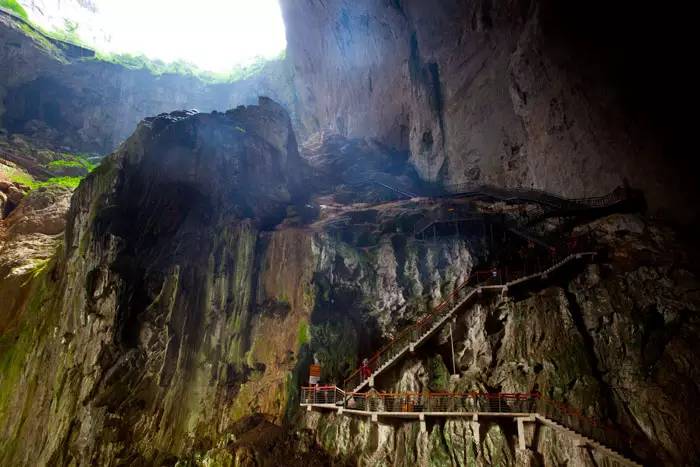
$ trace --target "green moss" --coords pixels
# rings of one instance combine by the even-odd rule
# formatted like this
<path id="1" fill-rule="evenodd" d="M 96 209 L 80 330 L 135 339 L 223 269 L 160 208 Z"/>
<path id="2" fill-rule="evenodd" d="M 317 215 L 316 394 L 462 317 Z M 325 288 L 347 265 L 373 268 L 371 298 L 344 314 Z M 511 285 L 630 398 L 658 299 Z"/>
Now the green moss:
<path id="1" fill-rule="evenodd" d="M 51 40 L 49 35 L 40 30 L 37 26 L 33 25 L 28 21 L 27 22 L 23 22 L 18 25 L 21 30 L 29 37 L 41 48 L 58 61 L 62 63 L 68 63 L 68 61 L 61 51 L 54 44 Z"/>
<path id="2" fill-rule="evenodd" d="M 81 181 L 85 177 L 52 177 L 45 181 L 37 183 L 37 187 L 48 186 L 61 186 L 73 189 L 77 188 Z"/>
<path id="3" fill-rule="evenodd" d="M 297 341 L 298 349 L 310 342 L 310 338 L 309 325 L 304 319 L 299 324 L 298 332 L 297 337 Z"/>
<path id="4" fill-rule="evenodd" d="M 26 173 L 22 172 L 16 172 L 9 176 L 9 177 L 12 182 L 20 184 L 28 187 L 31 189 L 35 188 L 37 183 L 32 176 Z"/>
<path id="5" fill-rule="evenodd" d="M 356 367 L 358 351 L 358 338 L 354 327 L 350 321 L 344 319 L 339 321 L 333 321 L 311 326 L 310 330 L 311 338 L 310 346 L 312 354 L 317 356 L 322 368 L 321 380 L 326 383 L 342 383 L 344 376 Z"/>
<path id="6" fill-rule="evenodd" d="M 11 11 L 24 19 L 28 19 L 28 15 L 25 9 L 15 0 L 0 0 L 0 7 L 4 8 Z"/>
<path id="7" fill-rule="evenodd" d="M 75 189 L 84 177 L 77 176 L 73 177 L 53 177 L 43 181 L 36 180 L 36 179 L 26 172 L 21 170 L 0 166 L 0 171 L 8 177 L 12 182 L 20 184 L 29 188 L 32 190 L 42 187 L 61 186 Z"/>
<path id="8" fill-rule="evenodd" d="M 430 358 L 427 363 L 429 376 L 428 387 L 431 392 L 438 392 L 447 391 L 449 385 L 450 375 L 445 365 L 441 356 L 437 354 L 437 356 Z"/>
<path id="9" fill-rule="evenodd" d="M 453 465 L 452 460 L 449 454 L 448 449 L 444 440 L 439 426 L 435 426 L 429 436 L 429 465 L 437 467 L 448 466 Z M 498 463 L 493 465 L 499 465 Z"/>
<path id="10" fill-rule="evenodd" d="M 24 307 L 18 326 L 6 331 L 0 338 L 0 401 L 0 424 L 12 426 L 13 432 L 6 431 L 4 436 L 0 441 L 0 465 L 8 465 L 18 447 L 17 442 L 17 435 L 22 426 L 34 400 L 40 375 L 36 368 L 27 366 L 28 358 L 41 350 L 57 321 L 56 309 L 47 305 L 53 296 L 48 264 L 40 265 L 33 273 L 34 278 L 21 287 L 31 287 L 28 291 L 29 301 Z M 31 377 L 26 377 L 27 371 L 31 371 Z"/>

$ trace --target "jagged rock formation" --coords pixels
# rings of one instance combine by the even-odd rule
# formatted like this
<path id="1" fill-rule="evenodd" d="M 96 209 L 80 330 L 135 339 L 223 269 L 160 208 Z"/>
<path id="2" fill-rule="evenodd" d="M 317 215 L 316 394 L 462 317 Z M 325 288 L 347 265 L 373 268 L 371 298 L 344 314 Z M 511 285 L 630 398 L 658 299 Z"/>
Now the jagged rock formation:
<path id="1" fill-rule="evenodd" d="M 437 423 L 424 435 L 412 424 L 384 425 L 337 417 L 299 414 L 297 392 L 314 357 L 323 365 L 322 380 L 339 383 L 348 370 L 460 283 L 488 252 L 479 232 L 425 242 L 414 238 L 413 225 L 434 202 L 407 200 L 372 206 L 335 203 L 319 207 L 319 218 L 309 223 L 305 209 L 315 188 L 313 171 L 335 167 L 352 172 L 354 165 L 341 162 L 346 147 L 370 149 L 365 143 L 331 138 L 306 154 L 314 169 L 299 154 L 289 118 L 280 106 L 264 98 L 259 105 L 217 114 L 174 113 L 145 120 L 131 138 L 84 181 L 72 197 L 64 238 L 56 237 L 67 194 L 33 190 L 4 222 L 0 295 L 3 301 L 0 396 L 0 462 L 17 465 L 64 464 L 137 465 L 220 462 L 224 465 L 272 462 L 299 447 L 291 465 L 304 465 L 320 444 L 328 461 L 368 464 L 449 463 L 553 464 L 567 457 L 582 462 L 588 457 L 567 440 L 543 428 L 528 453 L 515 451 L 512 425 L 486 424 L 475 446 L 468 426 L 456 421 Z M 459 381 L 449 382 L 444 334 L 377 383 L 388 389 L 413 390 L 476 389 L 524 391 L 535 387 L 650 440 L 652 461 L 683 463 L 697 454 L 685 425 L 698 415 L 691 409 L 699 383 L 690 363 L 697 331 L 698 297 L 692 259 L 682 255 L 682 244 L 668 231 L 629 215 L 604 219 L 590 226 L 614 255 L 568 281 L 506 303 L 486 304 L 460 320 L 456 329 Z M 501 203 L 477 203 L 474 208 L 497 212 L 512 209 Z"/>
<path id="2" fill-rule="evenodd" d="M 266 100 L 259 107 L 243 108 L 220 115 L 173 114 L 146 121 L 124 147 L 87 179 L 73 198 L 62 255 L 26 279 L 20 299 L 2 313 L 17 317 L 18 324 L 3 334 L 11 348 L 3 350 L 2 413 L 4 424 L 1 449 L 3 462 L 64 464 L 70 461 L 107 465 L 129 459 L 138 463 L 162 461 L 193 448 L 192 441 L 200 444 L 228 418 L 213 401 L 234 405 L 241 381 L 251 373 L 265 371 L 265 365 L 247 357 L 256 252 L 258 230 L 284 213 L 299 185 L 293 174 L 300 163 L 287 113 Z M 39 429 L 51 419 L 51 431 Z"/>
<path id="3" fill-rule="evenodd" d="M 0 15 L 0 120 L 13 135 L 0 134 L 2 154 L 37 177 L 53 155 L 34 149 L 43 146 L 108 152 L 121 142 L 143 116 L 175 108 L 224 109 L 262 94 L 273 95 L 295 114 L 292 118 L 274 101 L 212 115 L 183 111 L 148 118 L 74 193 L 60 188 L 34 189 L 0 178 L 0 465 L 310 465 L 314 462 L 371 465 L 604 465 L 604 460 L 545 427 L 528 435 L 529 450 L 517 451 L 513 424 L 483 420 L 480 431 L 458 420 L 437 421 L 421 433 L 417 423 L 378 423 L 331 414 L 299 413 L 297 395 L 312 360 L 320 361 L 324 383 L 340 383 L 349 370 L 451 291 L 490 253 L 481 231 L 424 241 L 414 237 L 414 225 L 427 212 L 438 211 L 444 202 L 413 199 L 366 206 L 386 194 L 354 183 L 377 171 L 404 190 L 455 183 L 534 186 L 573 196 L 605 194 L 625 179 L 645 191 L 652 209 L 686 220 L 696 217 L 694 185 L 645 113 L 627 112 L 643 83 L 628 96 L 611 82 L 607 67 L 596 68 L 599 49 L 583 47 L 566 11 L 547 0 L 509 2 L 282 0 L 290 44 L 289 63 L 274 64 L 260 77 L 230 85 L 206 85 L 190 77 L 161 76 L 78 58 L 84 51 L 34 42 Z M 691 465 L 700 455 L 692 434 L 700 383 L 696 366 L 700 300 L 694 237 L 637 215 L 618 215 L 581 224 L 610 255 L 567 278 L 508 300 L 485 303 L 461 315 L 455 330 L 458 379 L 449 379 L 450 353 L 445 332 L 376 381 L 380 389 L 402 391 L 539 390 L 649 441 L 634 451 L 648 465 Z M 534 207 L 474 202 L 476 212 L 512 215 Z M 300 155 L 294 130 L 306 140 Z"/>
<path id="4" fill-rule="evenodd" d="M 644 221 L 636 216 L 617 215 L 587 225 L 612 254 L 607 260 L 584 268 L 571 280 L 533 291 L 532 295 L 512 297 L 477 306 L 459 317 L 455 331 L 456 365 L 459 379 L 450 379 L 451 357 L 446 329 L 432 340 L 427 349 L 393 369 L 376 383 L 385 392 L 453 392 L 488 391 L 519 392 L 537 389 L 585 410 L 586 415 L 616 421 L 626 432 L 646 438 L 632 448 L 645 465 L 691 465 L 698 455 L 693 433 L 687 429 L 700 414 L 693 408 L 700 382 L 691 362 L 698 333 L 700 303 L 697 274 L 693 273 L 692 258 L 682 254 L 683 248 L 672 231 Z M 480 433 L 475 433 L 471 422 L 459 419 L 437 420 L 423 433 L 416 422 L 373 423 L 367 419 L 345 415 L 311 413 L 306 418 L 306 426 L 315 430 L 318 442 L 333 454 L 346 456 L 362 465 L 549 465 L 602 465 L 600 454 L 577 447 L 574 441 L 544 426 L 531 435 L 529 452 L 517 452 L 514 423 L 481 418 Z"/>
<path id="5" fill-rule="evenodd" d="M 278 105 L 263 99 L 261 105 L 218 114 L 177 113 L 146 120 L 129 140 L 83 182 L 72 198 L 64 241 L 51 244 L 60 251 L 56 257 L 34 255 L 37 260 L 14 275 L 3 275 L 3 322 L 10 323 L 3 333 L 0 419 L 4 420 L 0 445 L 1 461 L 20 465 L 82 463 L 170 463 L 227 442 L 235 422 L 252 413 L 265 413 L 278 423 L 295 412 L 294 400 L 303 369 L 310 359 L 308 340 L 318 332 L 358 334 L 383 311 L 404 304 L 401 279 L 405 275 L 411 287 L 439 289 L 469 267 L 469 256 L 462 243 L 410 254 L 404 246 L 383 242 L 381 270 L 374 270 L 376 252 L 353 252 L 326 235 L 297 228 L 305 198 L 302 188 L 302 166 L 288 116 Z M 308 328 L 313 310 L 345 314 L 357 324 L 350 328 Z M 343 371 L 356 363 L 357 342 L 368 339 L 364 335 L 343 352 L 331 352 L 323 361 Z M 408 271 L 397 276 L 392 265 L 401 255 Z M 368 313 L 350 317 L 350 310 L 366 301 Z M 418 272 L 420 257 L 434 255 L 435 261 Z M 313 351 L 333 350 L 328 341 Z M 337 285 L 327 280 L 340 273 Z M 18 207 L 13 216 L 27 212 Z M 267 230 L 284 221 L 274 232 Z"/>
<path id="6" fill-rule="evenodd" d="M 295 110 L 291 71 L 284 60 L 271 62 L 258 74 L 234 83 L 209 84 L 191 76 L 171 74 L 156 76 L 147 70 L 132 70 L 123 66 L 92 59 L 93 52 L 74 47 L 62 48 L 44 38 L 28 35 L 19 23 L 0 13 L 0 60 L 3 64 L 0 74 L 0 126 L 12 133 L 19 133 L 30 137 L 35 145 L 79 152 L 109 153 L 133 132 L 140 120 L 148 116 L 179 109 L 197 109 L 204 112 L 215 110 L 222 111 L 239 105 L 255 103 L 259 95 L 269 96 Z"/>
<path id="7" fill-rule="evenodd" d="M 673 66 L 667 53 L 682 44 L 670 27 L 652 38 L 647 32 L 664 23 L 657 8 L 622 3 L 612 6 L 599 2 L 575 6 L 549 0 L 493 2 L 399 0 L 390 2 L 337 0 L 323 2 L 288 0 L 281 2 L 288 32 L 288 56 L 293 63 L 304 131 L 327 129 L 352 137 L 372 137 L 401 150 L 410 150 L 411 162 L 423 179 L 447 184 L 461 183 L 537 187 L 572 197 L 593 196 L 608 192 L 625 180 L 646 192 L 652 208 L 689 221 L 696 215 L 682 208 L 697 197 L 696 183 L 679 142 L 688 140 L 683 125 L 671 125 L 664 119 L 682 111 L 677 103 L 684 100 L 675 78 L 669 78 L 661 65 Z M 650 65 L 646 50 L 660 66 Z"/>

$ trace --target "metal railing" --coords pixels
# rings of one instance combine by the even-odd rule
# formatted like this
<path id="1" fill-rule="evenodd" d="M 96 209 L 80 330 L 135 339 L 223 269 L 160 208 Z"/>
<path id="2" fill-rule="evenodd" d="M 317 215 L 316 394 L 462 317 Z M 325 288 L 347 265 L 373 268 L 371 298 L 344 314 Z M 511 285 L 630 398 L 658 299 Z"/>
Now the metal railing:
<path id="1" fill-rule="evenodd" d="M 345 397 L 345 392 L 341 389 L 335 386 L 312 386 L 310 387 L 302 387 L 301 398 L 300 403 L 306 405 L 335 405 L 344 403 Z"/>
<path id="2" fill-rule="evenodd" d="M 443 188 L 451 195 L 463 195 L 486 196 L 503 201 L 524 201 L 538 203 L 547 207 L 562 210 L 578 210 L 607 207 L 630 199 L 631 195 L 630 190 L 620 187 L 605 195 L 596 197 L 578 198 L 564 198 L 541 189 L 529 188 L 502 188 L 484 185 L 478 186 L 467 183 L 447 185 Z"/>
<path id="3" fill-rule="evenodd" d="M 385 393 L 373 391 L 361 393 L 348 393 L 334 386 L 302 387 L 301 405 L 333 406 L 364 412 L 379 413 L 385 416 L 405 416 L 412 413 L 428 413 L 432 415 L 479 414 L 483 415 L 510 414 L 514 416 L 539 415 L 546 422 L 554 422 L 564 428 L 632 458 L 638 457 L 635 452 L 645 444 L 645 440 L 626 434 L 614 426 L 593 417 L 587 416 L 580 410 L 565 403 L 553 400 L 538 392 L 518 393 L 504 393 L 472 392 L 466 393 L 428 392 Z"/>
<path id="4" fill-rule="evenodd" d="M 421 412 L 444 413 L 510 413 L 524 414 L 535 413 L 539 393 L 487 393 L 483 392 L 453 393 L 444 392 L 436 393 L 428 392 L 416 393 L 383 393 L 379 392 L 347 393 L 336 386 L 320 386 L 316 387 L 302 387 L 301 405 L 340 406 L 349 409 L 370 412 L 402 413 Z"/>
<path id="5" fill-rule="evenodd" d="M 444 301 L 424 315 L 414 324 L 406 328 L 369 358 L 366 365 L 355 370 L 344 382 L 345 391 L 351 392 L 359 388 L 364 381 L 368 379 L 399 355 L 407 351 L 411 346 L 438 329 L 456 309 L 463 306 L 470 300 L 477 296 L 478 287 L 489 285 L 497 285 L 506 286 L 510 283 L 515 282 L 521 283 L 528 279 L 537 277 L 544 273 L 558 268 L 577 256 L 577 252 L 573 254 L 569 248 L 564 247 L 553 253 L 552 260 L 549 267 L 544 268 L 540 265 L 533 265 L 531 272 L 526 269 L 498 268 L 472 272 L 467 280 L 458 286 L 454 290 Z M 576 243 L 576 248 L 584 243 Z"/>
<path id="6" fill-rule="evenodd" d="M 640 452 L 647 451 L 648 443 L 646 439 L 623 432 L 617 427 L 609 423 L 593 417 L 585 415 L 581 410 L 562 402 L 553 400 L 543 395 L 539 395 L 536 408 L 536 413 L 541 416 L 557 423 L 606 447 L 610 447 L 631 458 L 638 458 Z"/>

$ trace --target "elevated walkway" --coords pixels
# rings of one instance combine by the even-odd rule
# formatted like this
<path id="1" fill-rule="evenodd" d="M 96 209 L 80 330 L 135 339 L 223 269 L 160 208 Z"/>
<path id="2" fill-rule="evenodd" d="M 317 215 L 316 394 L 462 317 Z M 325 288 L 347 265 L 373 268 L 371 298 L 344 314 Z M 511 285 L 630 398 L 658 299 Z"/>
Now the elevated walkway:
<path id="1" fill-rule="evenodd" d="M 478 424 L 480 419 L 499 418 L 511 419 L 517 424 L 518 449 L 526 449 L 528 444 L 525 427 L 529 424 L 539 424 L 550 428 L 570 438 L 581 448 L 594 449 L 619 465 L 636 467 L 641 465 L 608 445 L 612 445 L 629 451 L 634 442 L 613 427 L 606 425 L 595 419 L 583 415 L 577 410 L 564 404 L 552 401 L 538 393 L 486 393 L 482 392 L 460 393 L 348 393 L 334 386 L 302 388 L 300 405 L 308 410 L 332 410 L 339 414 L 369 417 L 374 422 L 384 419 L 419 420 L 422 430 L 426 431 L 426 419 L 433 417 L 446 418 L 464 418 L 477 425 L 473 431 L 478 438 Z"/>
<path id="2" fill-rule="evenodd" d="M 632 201 L 639 201 L 641 194 L 634 190 L 624 187 L 618 187 L 609 194 L 602 196 L 582 198 L 565 198 L 542 190 L 530 188 L 503 188 L 485 185 L 475 187 L 467 184 L 445 185 L 446 196 L 455 197 L 485 197 L 509 203 L 520 202 L 526 202 L 540 205 L 544 213 L 554 213 L 561 214 L 570 213 L 575 214 L 587 210 L 607 208 L 620 205 Z"/>
<path id="3" fill-rule="evenodd" d="M 486 293 L 505 294 L 511 288 L 527 283 L 545 279 L 554 272 L 570 264 L 583 259 L 595 257 L 596 252 L 581 252 L 566 256 L 548 268 L 532 274 L 513 279 L 503 284 L 488 284 L 494 278 L 489 271 L 472 274 L 465 282 L 458 286 L 452 294 L 443 302 L 421 318 L 416 324 L 406 329 L 368 360 L 369 376 L 364 378 L 359 368 L 348 377 L 344 383 L 345 391 L 355 394 L 367 386 L 373 387 L 375 378 L 399 360 L 408 353 L 412 352 L 431 337 L 463 307 L 476 301 Z"/>

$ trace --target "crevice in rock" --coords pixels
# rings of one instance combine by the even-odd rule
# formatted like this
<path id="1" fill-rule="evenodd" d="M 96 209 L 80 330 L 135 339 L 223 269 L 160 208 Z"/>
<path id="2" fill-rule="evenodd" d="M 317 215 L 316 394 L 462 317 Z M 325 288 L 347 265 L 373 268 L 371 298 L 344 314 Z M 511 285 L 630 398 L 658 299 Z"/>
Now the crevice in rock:
<path id="1" fill-rule="evenodd" d="M 583 350 L 591 370 L 592 375 L 598 383 L 608 411 L 608 417 L 613 420 L 618 420 L 615 402 L 615 396 L 610 386 L 605 380 L 599 364 L 596 352 L 595 341 L 586 326 L 581 308 L 574 294 L 566 288 L 562 288 L 563 294 L 566 300 L 568 309 L 572 318 L 574 325 L 582 339 L 584 348 Z"/>

